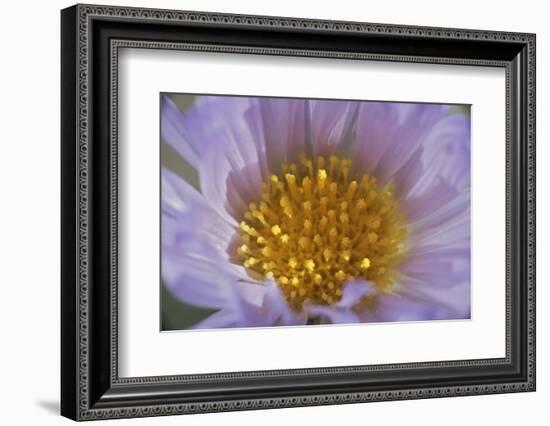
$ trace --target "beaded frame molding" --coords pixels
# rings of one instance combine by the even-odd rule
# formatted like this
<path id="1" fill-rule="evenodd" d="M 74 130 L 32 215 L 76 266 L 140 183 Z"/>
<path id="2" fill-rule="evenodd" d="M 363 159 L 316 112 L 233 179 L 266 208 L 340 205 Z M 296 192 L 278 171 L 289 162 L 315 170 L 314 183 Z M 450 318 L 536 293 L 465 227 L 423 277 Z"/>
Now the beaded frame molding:
<path id="1" fill-rule="evenodd" d="M 88 5 L 76 5 L 61 11 L 62 85 L 62 260 L 61 305 L 62 324 L 61 389 L 61 414 L 75 420 L 85 420 L 286 407 L 528 391 L 535 391 L 535 34 L 518 33 L 255 16 Z M 486 66 L 506 69 L 506 194 L 506 312 L 506 354 L 504 358 L 449 361 L 210 374 L 122 378 L 118 376 L 117 280 L 118 188 L 117 179 L 118 53 L 121 48 L 179 50 L 284 56 L 303 56 L 355 60 Z"/>

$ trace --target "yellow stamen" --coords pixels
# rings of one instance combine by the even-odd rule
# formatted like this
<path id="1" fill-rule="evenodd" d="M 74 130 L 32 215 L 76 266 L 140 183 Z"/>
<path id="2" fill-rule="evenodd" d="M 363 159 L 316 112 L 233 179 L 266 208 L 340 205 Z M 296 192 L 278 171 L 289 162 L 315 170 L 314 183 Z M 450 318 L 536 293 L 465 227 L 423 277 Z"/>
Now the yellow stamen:
<path id="1" fill-rule="evenodd" d="M 370 266 L 370 260 L 368 258 L 364 258 L 361 262 L 360 264 L 360 268 L 363 269 L 368 269 Z"/>
<path id="2" fill-rule="evenodd" d="M 309 259 L 304 262 L 305 269 L 306 268 L 309 272 L 313 272 L 314 268 L 315 268 L 315 264 L 313 260 Z"/>
<path id="3" fill-rule="evenodd" d="M 311 159 L 302 154 L 299 163 L 283 164 L 280 174 L 272 174 L 262 185 L 263 193 L 256 203 L 251 203 L 239 226 L 241 244 L 236 246 L 234 258 L 252 273 L 277 282 L 291 307 L 297 311 L 301 311 L 303 303 L 307 301 L 318 304 L 331 304 L 340 300 L 346 283 L 353 279 L 365 279 L 371 281 L 382 291 L 391 289 L 398 275 L 396 266 L 405 252 L 408 229 L 391 186 L 379 187 L 373 176 L 354 176 L 350 160 L 336 157 Z"/>
<path id="4" fill-rule="evenodd" d="M 341 270 L 339 270 L 335 275 L 336 278 L 340 281 L 344 281 L 346 277 L 346 274 Z"/>

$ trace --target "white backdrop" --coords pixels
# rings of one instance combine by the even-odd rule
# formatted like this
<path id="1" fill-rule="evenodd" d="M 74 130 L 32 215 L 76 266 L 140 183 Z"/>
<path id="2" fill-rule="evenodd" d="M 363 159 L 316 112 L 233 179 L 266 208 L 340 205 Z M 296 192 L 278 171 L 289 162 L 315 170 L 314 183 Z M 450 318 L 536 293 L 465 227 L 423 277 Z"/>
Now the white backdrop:
<path id="1" fill-rule="evenodd" d="M 0 321 L 3 340 L 0 355 L 0 387 L 3 424 L 68 424 L 68 420 L 58 417 L 59 368 L 59 9 L 72 4 L 66 1 L 52 0 L 48 2 L 28 1 L 3 5 L 3 24 L 0 28 L 3 54 L 0 80 L 1 134 L 0 176 L 2 200 L 0 212 L 0 289 Z M 547 402 L 550 398 L 550 376 L 548 343 L 550 339 L 549 291 L 544 285 L 550 278 L 548 225 L 543 219 L 550 216 L 550 197 L 545 189 L 550 183 L 550 169 L 543 164 L 550 159 L 550 148 L 543 142 L 549 138 L 550 127 L 545 119 L 550 113 L 547 77 L 550 73 L 550 32 L 545 17 L 544 2 L 529 0 L 521 2 L 464 0 L 447 4 L 443 8 L 440 1 L 359 2 L 352 0 L 341 0 L 332 2 L 283 0 L 261 2 L 248 0 L 154 0 L 110 1 L 102 3 L 139 6 L 393 23 L 536 32 L 538 57 L 538 205 L 538 389 L 536 393 L 292 409 L 149 419 L 119 420 L 120 424 L 184 424 L 192 425 L 237 424 L 242 425 L 298 423 L 314 420 L 327 425 L 348 420 L 357 420 L 366 424 L 398 424 L 402 421 L 410 425 L 457 425 L 474 424 L 486 419 L 501 425 L 516 425 L 530 420 L 535 424 L 543 424 L 544 420 L 534 421 L 536 417 L 547 416 Z"/>

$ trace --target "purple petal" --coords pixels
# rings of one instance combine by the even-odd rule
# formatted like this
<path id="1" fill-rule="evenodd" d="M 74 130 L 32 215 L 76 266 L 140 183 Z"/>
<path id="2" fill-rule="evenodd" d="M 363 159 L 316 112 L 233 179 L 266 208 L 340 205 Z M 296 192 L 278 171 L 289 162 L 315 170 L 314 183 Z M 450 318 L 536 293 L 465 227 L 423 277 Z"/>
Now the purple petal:
<path id="1" fill-rule="evenodd" d="M 344 286 L 342 295 L 341 300 L 337 302 L 336 306 L 343 308 L 350 308 L 362 299 L 364 296 L 374 294 L 376 291 L 376 287 L 371 283 L 367 281 L 363 280 L 355 280 L 353 281 L 347 282 Z"/>
<path id="2" fill-rule="evenodd" d="M 249 305 L 245 302 L 241 301 L 233 306 L 227 306 L 214 313 L 191 327 L 193 329 L 235 328 L 240 328 L 272 325 L 266 323 L 262 317 L 257 314 L 257 310 L 252 306 Z"/>
<path id="3" fill-rule="evenodd" d="M 309 102 L 311 129 L 311 138 L 314 157 L 321 155 L 327 157 L 333 154 L 337 151 L 342 151 L 348 149 L 355 137 L 358 116 L 359 102 L 355 102 L 324 100 L 310 100 Z"/>
<path id="4" fill-rule="evenodd" d="M 240 316 L 236 315 L 234 311 L 227 309 L 221 309 L 202 320 L 194 324 L 189 328 L 194 329 L 211 329 L 228 328 L 237 327 L 240 320 Z"/>
<path id="5" fill-rule="evenodd" d="M 261 195 L 261 182 L 267 178 L 267 164 L 264 139 L 258 99 L 242 97 L 212 96 L 200 96 L 186 113 L 182 114 L 168 97 L 164 97 L 162 107 L 162 130 L 163 138 L 190 163 L 196 168 L 199 173 L 202 192 L 206 198 L 226 220 L 235 223 L 233 218 L 240 215 L 244 207 L 253 199 L 257 200 Z"/>
<path id="6" fill-rule="evenodd" d="M 196 233 L 185 235 L 179 235 L 178 244 L 168 247 L 163 247 L 162 266 L 162 275 L 169 291 L 177 298 L 189 304 L 219 311 L 193 327 L 198 328 L 243 327 L 266 326 L 273 325 L 271 317 L 267 315 L 263 306 L 265 294 L 268 289 L 260 283 L 245 282 L 242 277 L 235 273 L 237 268 L 225 259 L 221 258 L 218 252 L 209 245 Z"/>
<path id="7" fill-rule="evenodd" d="M 423 193 L 423 187 L 429 186 L 429 182 L 434 179 L 434 177 L 443 179 L 458 190 L 464 189 L 469 182 L 470 178 L 470 118 L 461 114 L 454 114 L 446 117 L 438 122 L 432 129 L 423 144 L 425 148 L 422 160 L 426 169 L 425 174 L 413 191 L 419 193 Z"/>
<path id="8" fill-rule="evenodd" d="M 404 212 L 410 222 L 415 222 L 435 211 L 446 206 L 459 195 L 455 188 L 442 179 L 438 179 L 426 192 L 418 196 L 405 199 L 403 203 L 402 202 Z"/>
<path id="9" fill-rule="evenodd" d="M 177 244 L 162 247 L 162 277 L 167 287 L 176 298 L 193 305 L 215 309 L 219 309 L 235 302 L 237 297 L 237 287 L 235 283 L 237 278 L 230 269 L 222 267 L 227 262 L 220 257 L 218 252 L 205 241 L 198 240 L 197 235 L 191 234 L 179 234 Z"/>
<path id="10" fill-rule="evenodd" d="M 191 213 L 196 207 L 208 209 L 205 201 L 201 194 L 191 186 L 184 180 L 168 169 L 163 167 L 161 171 L 161 196 L 163 212 L 171 216 L 178 216 L 184 214 Z"/>
<path id="11" fill-rule="evenodd" d="M 241 283 L 245 288 L 241 287 L 242 291 L 250 291 L 252 287 L 256 287 L 260 292 L 262 301 L 260 306 L 249 302 L 245 296 L 236 307 L 228 306 L 212 315 L 194 326 L 194 328 L 214 328 L 237 327 L 257 327 L 299 325 L 305 324 L 307 317 L 303 314 L 299 314 L 291 310 L 277 285 L 272 281 L 265 281 L 267 282 L 253 284 L 249 283 Z"/>
<path id="12" fill-rule="evenodd" d="M 263 284 L 266 289 L 262 306 L 262 313 L 269 323 L 279 325 L 301 325 L 305 324 L 307 319 L 306 315 L 297 313 L 291 309 L 278 285 L 273 281 L 265 281 Z"/>
<path id="13" fill-rule="evenodd" d="M 439 319 L 465 319 L 470 318 L 471 298 L 471 289 L 469 277 L 452 286 L 441 285 L 437 285 L 437 282 L 428 283 L 409 278 L 403 278 L 401 285 L 403 293 L 405 297 L 419 298 L 423 300 L 427 300 L 431 303 L 437 305 L 442 309 L 446 310 L 446 318 Z"/>
<path id="14" fill-rule="evenodd" d="M 376 293 L 376 287 L 370 282 L 362 280 L 355 280 L 345 284 L 343 291 L 342 298 L 336 303 L 330 306 L 324 305 L 305 304 L 304 308 L 308 315 L 321 316 L 329 319 L 333 323 L 353 323 L 360 322 L 359 318 L 352 308 L 357 303 L 364 297 Z"/>
<path id="15" fill-rule="evenodd" d="M 401 273 L 415 280 L 421 288 L 428 292 L 433 288 L 449 288 L 466 282 L 470 283 L 470 248 L 466 247 L 462 249 L 443 249 L 430 253 L 418 254 L 414 253 L 408 256 L 399 269 Z"/>
<path id="16" fill-rule="evenodd" d="M 410 220 L 415 221 L 449 203 L 462 192 L 467 192 L 470 178 L 470 122 L 468 117 L 456 114 L 448 116 L 438 122 L 433 128 L 423 143 L 423 150 L 421 159 L 423 166 L 422 174 L 413 179 L 407 178 L 413 185 L 407 185 L 405 196 L 404 208 Z"/>
<path id="17" fill-rule="evenodd" d="M 261 184 L 262 180 L 259 174 L 259 167 L 257 163 L 237 166 L 233 164 L 232 158 L 234 154 L 230 148 L 222 149 L 213 145 L 206 149 L 201 160 L 202 167 L 199 175 L 202 192 L 204 196 L 217 212 L 235 226 L 240 221 L 250 202 L 256 201 L 261 198 L 262 191 Z"/>
<path id="18" fill-rule="evenodd" d="M 361 104 L 357 132 L 357 139 L 354 145 L 354 158 L 358 158 L 359 172 L 374 175 L 380 183 L 385 183 L 404 166 L 411 167 L 409 160 L 417 154 L 423 142 L 435 124 L 448 114 L 448 107 L 439 105 L 371 102 Z"/>
<path id="19" fill-rule="evenodd" d="M 161 234 L 162 254 L 162 277 L 168 288 L 177 298 L 194 305 L 218 309 L 236 302 L 238 295 L 236 281 L 247 277 L 243 268 L 229 262 L 227 249 L 236 230 L 218 215 L 198 192 L 170 171 L 162 169 L 162 230 Z"/>
<path id="20" fill-rule="evenodd" d="M 393 140 L 396 129 L 396 124 L 399 119 L 398 110 L 389 103 L 378 102 L 380 103 L 362 103 L 360 108 L 358 120 L 356 141 L 353 145 L 353 158 L 358 160 L 354 164 L 354 169 L 360 174 L 372 174 L 376 166 L 386 150 L 388 149 Z"/>
<path id="21" fill-rule="evenodd" d="M 188 129 L 188 121 L 173 101 L 167 96 L 163 96 L 161 102 L 161 137 L 181 155 L 188 162 L 197 169 L 200 156 L 201 143 L 199 138 L 193 138 L 193 134 Z"/>
<path id="22" fill-rule="evenodd" d="M 388 322 L 401 321 L 399 322 L 412 321 L 441 320 L 455 319 L 459 319 L 456 313 L 447 307 L 433 300 L 407 294 L 396 293 L 394 294 L 382 294 L 377 299 L 371 313 L 378 322 Z"/>
<path id="23" fill-rule="evenodd" d="M 462 214 L 456 216 L 449 220 L 431 228 L 414 228 L 410 238 L 412 252 L 417 247 L 420 251 L 424 248 L 436 246 L 443 248 L 447 248 L 459 246 L 464 246 L 465 243 L 469 243 L 470 237 L 470 219 L 469 210 L 465 210 Z"/>
<path id="24" fill-rule="evenodd" d="M 161 133 L 163 138 L 179 153 L 198 170 L 200 169 L 199 161 L 203 154 L 203 149 L 213 144 L 220 145 L 231 144 L 235 138 L 254 144 L 258 141 L 264 140 L 262 136 L 257 134 L 258 128 L 250 122 L 250 111 L 254 102 L 253 98 L 230 96 L 197 96 L 193 104 L 185 113 L 181 112 L 173 101 L 165 95 L 162 100 L 161 111 Z"/>
<path id="25" fill-rule="evenodd" d="M 180 233 L 200 229 L 202 239 L 206 238 L 222 252 L 226 249 L 235 234 L 235 228 L 227 221 L 222 218 L 207 202 L 203 196 L 182 179 L 167 169 L 163 168 L 161 174 L 162 244 L 167 246 Z"/>
<path id="26" fill-rule="evenodd" d="M 421 160 L 423 153 L 423 147 L 419 147 L 409 159 L 405 163 L 393 176 L 392 181 L 395 185 L 395 196 L 399 199 L 404 199 L 411 189 L 421 178 L 424 172 L 423 164 Z"/>
<path id="27" fill-rule="evenodd" d="M 236 98 L 216 97 L 208 102 L 208 110 L 215 124 L 208 132 L 203 132 L 202 136 L 205 142 L 201 154 L 199 173 L 202 193 L 212 206 L 229 221 L 235 224 L 240 220 L 249 203 L 260 199 L 262 191 L 261 182 L 267 179 L 266 149 L 258 104 L 259 100 L 244 98 Z M 236 110 L 229 114 L 226 110 L 231 106 Z M 196 109 L 202 108 L 202 103 L 197 105 Z M 219 104 L 219 111 L 215 108 Z"/>
<path id="28" fill-rule="evenodd" d="M 306 101 L 299 99 L 289 99 L 263 98 L 258 100 L 258 104 L 263 128 L 265 151 L 269 169 L 274 173 L 280 173 L 282 163 L 287 162 L 297 162 L 301 153 L 310 153 L 311 150 L 306 145 L 307 122 L 306 117 L 307 112 L 306 105 Z"/>
<path id="29" fill-rule="evenodd" d="M 418 151 L 423 146 L 427 136 L 432 130 L 433 126 L 444 117 L 448 114 L 448 107 L 439 105 L 427 104 L 393 104 L 394 108 L 398 108 L 399 121 L 394 123 L 395 129 L 392 133 L 391 142 L 380 159 L 373 173 L 381 183 L 388 180 L 404 166 L 412 156 L 414 156 Z"/>
<path id="30" fill-rule="evenodd" d="M 430 289 L 430 297 L 445 306 L 453 313 L 452 316 L 456 319 L 467 319 L 471 318 L 471 288 L 470 281 L 468 280 L 459 285 L 453 287 L 449 289 L 440 289 L 436 290 Z"/>
<path id="31" fill-rule="evenodd" d="M 450 221 L 458 217 L 470 215 L 470 205 L 471 203 L 469 190 L 464 190 L 450 200 L 437 208 L 423 211 L 422 217 L 417 221 L 413 223 L 413 227 L 415 230 L 430 229 L 441 226 Z"/>

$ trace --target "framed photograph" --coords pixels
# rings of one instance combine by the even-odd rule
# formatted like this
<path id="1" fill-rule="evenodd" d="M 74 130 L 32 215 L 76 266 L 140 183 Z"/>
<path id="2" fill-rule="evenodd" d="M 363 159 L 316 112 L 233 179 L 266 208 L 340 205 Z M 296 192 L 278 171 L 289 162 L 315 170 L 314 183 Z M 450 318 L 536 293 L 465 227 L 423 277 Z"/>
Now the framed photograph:
<path id="1" fill-rule="evenodd" d="M 62 87 L 62 297 L 61 414 L 75 420 L 84 420 L 484 394 L 535 390 L 535 34 L 502 32 L 84 5 L 77 5 L 61 11 Z"/>

